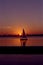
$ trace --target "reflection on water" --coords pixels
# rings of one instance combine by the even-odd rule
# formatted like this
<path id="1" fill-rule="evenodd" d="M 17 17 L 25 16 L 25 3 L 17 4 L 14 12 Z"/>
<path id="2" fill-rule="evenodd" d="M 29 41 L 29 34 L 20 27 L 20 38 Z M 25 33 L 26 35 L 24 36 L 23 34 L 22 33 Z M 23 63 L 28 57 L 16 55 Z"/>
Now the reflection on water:
<path id="1" fill-rule="evenodd" d="M 0 46 L 21 46 L 19 38 L 0 38 Z"/>
<path id="2" fill-rule="evenodd" d="M 26 46 L 26 44 L 27 40 L 20 40 L 21 44 L 21 46 Z"/>
<path id="3" fill-rule="evenodd" d="M 0 36 L 0 46 L 43 46 L 43 37 L 28 37 L 28 40 L 22 40 L 21 42 L 20 38 L 1 38 Z"/>

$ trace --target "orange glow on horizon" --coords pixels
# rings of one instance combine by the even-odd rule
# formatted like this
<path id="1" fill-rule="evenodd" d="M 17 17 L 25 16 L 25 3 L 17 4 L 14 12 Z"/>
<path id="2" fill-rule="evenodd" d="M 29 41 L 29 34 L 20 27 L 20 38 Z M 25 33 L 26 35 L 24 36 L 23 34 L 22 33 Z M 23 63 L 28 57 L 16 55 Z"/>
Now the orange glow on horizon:
<path id="1" fill-rule="evenodd" d="M 22 35 L 22 32 L 20 31 L 17 32 L 19 33 L 17 34 Z"/>
<path id="2" fill-rule="evenodd" d="M 27 29 L 29 28 L 23 27 L 23 28 L 19 26 L 20 27 L 12 27 L 8 26 L 10 27 L 0 28 L 0 35 L 3 34 L 7 34 L 18 35 L 22 35 L 23 29 L 24 28 L 26 34 L 43 34 L 43 31 L 42 30 L 38 30 L 38 28 L 36 31 L 36 28 L 32 30 L 31 28 Z"/>
<path id="3" fill-rule="evenodd" d="M 20 36 L 23 34 L 19 33 Z"/>

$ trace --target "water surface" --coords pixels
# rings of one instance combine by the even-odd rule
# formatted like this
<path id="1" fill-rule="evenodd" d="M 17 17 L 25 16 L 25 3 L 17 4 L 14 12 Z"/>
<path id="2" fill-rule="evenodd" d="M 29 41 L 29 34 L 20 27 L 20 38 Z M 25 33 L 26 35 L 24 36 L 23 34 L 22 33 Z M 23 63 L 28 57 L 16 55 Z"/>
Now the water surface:
<path id="1" fill-rule="evenodd" d="M 14 54 L 16 55 L 12 54 L 13 55 L 9 54 L 11 55 L 5 54 L 0 54 L 0 65 L 43 65 L 43 55 L 21 55 L 23 54 L 18 55 Z"/>
<path id="2" fill-rule="evenodd" d="M 19 46 L 23 45 L 24 42 L 26 46 L 43 46 L 43 37 L 28 37 L 28 40 L 27 41 L 25 40 L 20 41 L 20 38 L 18 38 L 10 37 L 12 38 L 8 37 L 4 37 L 6 38 L 2 37 L 2 39 L 0 36 L 0 46 Z"/>

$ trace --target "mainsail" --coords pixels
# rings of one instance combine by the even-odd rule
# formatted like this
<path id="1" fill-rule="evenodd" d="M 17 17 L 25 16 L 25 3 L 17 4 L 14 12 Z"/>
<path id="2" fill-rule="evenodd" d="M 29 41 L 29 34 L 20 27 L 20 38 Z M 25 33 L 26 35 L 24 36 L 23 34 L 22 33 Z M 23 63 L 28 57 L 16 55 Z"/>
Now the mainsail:
<path id="1" fill-rule="evenodd" d="M 25 37 L 26 35 L 24 29 L 23 30 L 22 36 Z"/>

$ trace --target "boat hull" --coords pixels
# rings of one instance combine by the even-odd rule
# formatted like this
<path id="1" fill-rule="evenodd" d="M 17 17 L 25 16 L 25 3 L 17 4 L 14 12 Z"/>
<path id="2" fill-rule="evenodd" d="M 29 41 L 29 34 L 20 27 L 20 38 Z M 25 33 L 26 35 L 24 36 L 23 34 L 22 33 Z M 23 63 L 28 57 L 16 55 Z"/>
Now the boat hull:
<path id="1" fill-rule="evenodd" d="M 22 38 L 19 40 L 29 40 L 26 38 Z"/>

